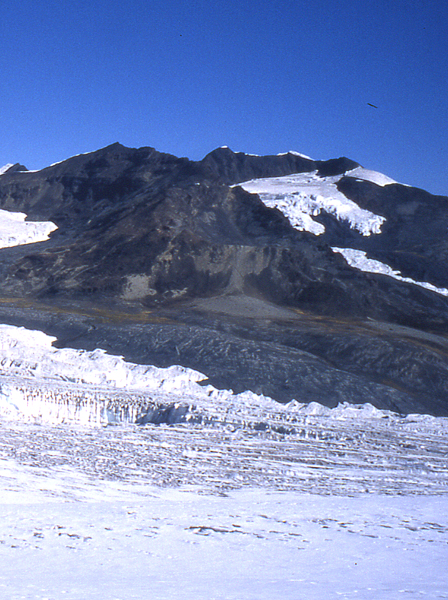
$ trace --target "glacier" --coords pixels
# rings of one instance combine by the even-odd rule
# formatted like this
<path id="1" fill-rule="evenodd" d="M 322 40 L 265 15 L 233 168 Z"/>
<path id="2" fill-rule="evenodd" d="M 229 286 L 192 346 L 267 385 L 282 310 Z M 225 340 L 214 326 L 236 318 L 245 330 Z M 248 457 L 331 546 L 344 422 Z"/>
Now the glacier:
<path id="1" fill-rule="evenodd" d="M 251 193 L 255 193 L 259 195 L 264 204 L 271 208 L 277 208 L 287 217 L 296 229 L 319 235 L 325 232 L 324 226 L 311 218 L 318 215 L 323 211 L 333 215 L 338 219 L 346 222 L 354 229 L 363 235 L 379 234 L 385 219 L 381 216 L 361 208 L 338 190 L 336 185 L 342 176 L 321 177 L 316 171 L 309 173 L 302 173 L 279 177 L 255 179 L 237 185 Z M 365 170 L 359 167 L 353 171 L 347 172 L 350 176 L 356 171 L 355 178 L 383 180 L 385 185 L 394 181 L 371 171 Z"/>

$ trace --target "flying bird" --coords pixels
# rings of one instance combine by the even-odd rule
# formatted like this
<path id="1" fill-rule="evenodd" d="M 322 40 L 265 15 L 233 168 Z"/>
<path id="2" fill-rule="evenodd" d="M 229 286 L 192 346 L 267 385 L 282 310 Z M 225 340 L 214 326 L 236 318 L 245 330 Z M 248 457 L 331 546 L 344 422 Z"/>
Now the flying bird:
<path id="1" fill-rule="evenodd" d="M 379 108 L 377 106 L 370 103 L 367 103 L 368 105 L 374 108 Z"/>

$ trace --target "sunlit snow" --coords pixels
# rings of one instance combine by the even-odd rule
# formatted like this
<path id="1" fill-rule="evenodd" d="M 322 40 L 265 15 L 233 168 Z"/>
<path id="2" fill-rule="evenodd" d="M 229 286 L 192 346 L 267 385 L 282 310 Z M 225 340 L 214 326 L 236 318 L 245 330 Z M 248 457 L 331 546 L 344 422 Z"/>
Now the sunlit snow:
<path id="1" fill-rule="evenodd" d="M 198 485 L 175 489 L 171 486 L 155 487 L 137 473 L 113 481 L 63 463 L 68 447 L 60 450 L 59 465 L 51 468 L 33 467 L 0 458 L 0 481 L 6 492 L 0 501 L 0 591 L 5 599 L 48 600 L 130 600 L 150 598 L 154 600 L 193 600 L 209 598 L 219 600 L 329 599 L 394 600 L 401 598 L 419 598 L 433 600 L 448 597 L 448 513 L 446 497 L 363 494 L 355 497 L 332 496 L 254 488 L 207 493 Z M 131 457 L 138 456 L 138 451 L 151 451 L 151 432 L 143 432 L 139 440 L 130 433 L 121 436 L 137 443 Z M 219 460 L 219 447 L 207 457 L 211 464 Z M 184 458 L 185 469 L 193 469 L 192 460 Z M 116 460 L 125 462 L 130 460 L 116 452 Z M 170 458 L 161 468 L 170 469 Z M 75 431 L 71 441 L 77 448 Z M 124 441 L 117 436 L 116 443 Z"/>
<path id="2" fill-rule="evenodd" d="M 398 183 L 396 181 L 385 175 L 381 173 L 364 168 L 360 166 L 346 173 L 347 176 L 358 179 L 362 180 L 369 181 L 383 187 L 387 185 Z"/>
<path id="3" fill-rule="evenodd" d="M 365 236 L 380 233 L 382 224 L 386 218 L 361 208 L 338 190 L 336 185 L 342 176 L 320 177 L 316 172 L 294 174 L 282 177 L 274 177 L 250 180 L 239 185 L 249 192 L 258 194 L 263 202 L 269 207 L 279 209 L 289 220 L 296 229 L 309 232 L 318 235 L 325 232 L 324 226 L 313 218 L 323 212 L 334 215 L 338 220 L 347 222 L 349 226 Z"/>
<path id="4" fill-rule="evenodd" d="M 0 168 L 0 175 L 2 175 L 8 171 L 13 165 L 12 163 L 9 163 Z"/>
<path id="5" fill-rule="evenodd" d="M 34 243 L 47 240 L 51 232 L 58 228 L 53 222 L 39 222 L 25 221 L 26 215 L 22 213 L 0 210 L 0 248 L 5 248 Z"/>
<path id="6" fill-rule="evenodd" d="M 350 266 L 365 272 L 382 274 L 404 282 L 416 285 L 445 296 L 448 296 L 448 289 L 444 288 L 439 288 L 427 282 L 418 282 L 410 278 L 401 276 L 400 272 L 393 269 L 389 266 L 376 260 L 367 258 L 365 251 L 354 249 L 332 247 L 333 251 L 342 254 L 342 255 Z"/>
<path id="7" fill-rule="evenodd" d="M 303 158 L 309 160 L 315 160 L 310 157 L 304 154 L 300 153 L 296 151 L 290 151 L 286 152 L 277 154 L 277 156 L 284 156 L 289 154 Z"/>

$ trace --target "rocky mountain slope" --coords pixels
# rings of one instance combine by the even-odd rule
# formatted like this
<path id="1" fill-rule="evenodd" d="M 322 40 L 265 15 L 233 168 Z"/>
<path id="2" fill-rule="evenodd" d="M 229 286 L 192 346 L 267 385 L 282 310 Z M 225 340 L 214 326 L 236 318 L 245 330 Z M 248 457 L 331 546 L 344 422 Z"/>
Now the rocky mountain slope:
<path id="1" fill-rule="evenodd" d="M 219 148 L 197 162 L 157 152 L 151 148 L 131 149 L 115 144 L 99 151 L 77 156 L 34 173 L 17 164 L 0 174 L 0 210 L 26 213 L 28 221 L 51 222 L 57 227 L 46 241 L 0 249 L 0 320 L 5 323 L 28 326 L 58 337 L 59 345 L 90 349 L 100 347 L 133 362 L 163 366 L 178 364 L 206 373 L 212 385 L 241 391 L 248 389 L 285 402 L 294 398 L 301 402 L 316 401 L 332 407 L 343 401 L 370 404 L 399 412 L 425 412 L 448 415 L 448 291 L 447 249 L 448 198 L 433 196 L 422 190 L 379 179 L 347 158 L 317 162 L 294 152 L 262 158 Z M 378 261 L 380 272 L 367 272 L 360 255 Z M 357 253 L 358 263 L 350 263 L 337 248 Z M 266 177 L 271 185 L 277 179 L 275 192 L 266 192 Z"/>

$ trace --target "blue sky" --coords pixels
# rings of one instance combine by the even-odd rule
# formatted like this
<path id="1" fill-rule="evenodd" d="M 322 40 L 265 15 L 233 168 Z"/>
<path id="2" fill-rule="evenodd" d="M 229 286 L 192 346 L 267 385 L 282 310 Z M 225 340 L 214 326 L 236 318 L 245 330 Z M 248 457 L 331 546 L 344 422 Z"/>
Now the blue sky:
<path id="1" fill-rule="evenodd" d="M 448 196 L 448 5 L 445 0 L 368 0 L 360 1 L 240 0 L 144 0 L 20 1 L 3 5 L 0 20 L 1 73 L 0 79 L 1 119 L 0 165 L 19 161 L 34 170 L 76 154 L 91 151 L 117 141 L 132 147 L 148 146 L 180 156 L 198 159 L 221 144 L 247 153 L 272 154 L 294 149 L 320 160 L 344 155 L 403 182 Z"/>

